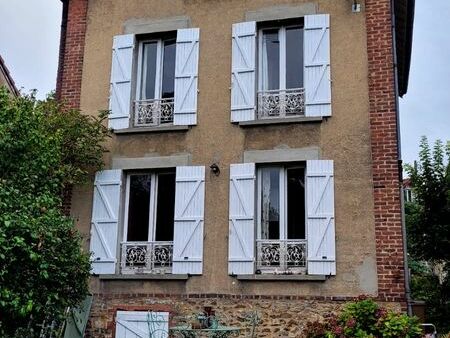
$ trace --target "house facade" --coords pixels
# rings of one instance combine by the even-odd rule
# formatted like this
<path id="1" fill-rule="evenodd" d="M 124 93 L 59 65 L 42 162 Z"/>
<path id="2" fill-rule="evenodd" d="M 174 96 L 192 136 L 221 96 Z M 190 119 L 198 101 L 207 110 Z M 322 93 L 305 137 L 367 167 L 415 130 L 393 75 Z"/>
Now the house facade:
<path id="1" fill-rule="evenodd" d="M 398 97 L 406 92 L 408 75 L 414 2 L 403 0 L 329 1 L 272 0 L 238 1 L 177 0 L 136 2 L 132 1 L 64 0 L 57 96 L 89 115 L 109 108 L 108 125 L 113 131 L 104 160 L 106 169 L 95 174 L 90 186 L 74 187 L 68 206 L 86 240 L 86 249 L 93 252 L 91 287 L 94 299 L 88 333 L 92 337 L 137 337 L 148 332 L 143 322 L 149 310 L 160 314 L 162 325 L 167 328 L 174 315 L 197 313 L 207 305 L 228 318 L 227 324 L 240 325 L 246 311 L 257 310 L 261 318 L 259 336 L 300 336 L 303 325 L 317 314 L 340 307 L 342 302 L 364 294 L 397 307 L 406 307 L 407 287 L 405 280 L 401 193 L 401 168 L 398 126 Z"/>
<path id="2" fill-rule="evenodd" d="M 5 86 L 10 93 L 15 96 L 19 96 L 19 91 L 16 86 L 14 81 L 7 67 L 5 62 L 1 56 L 0 57 L 0 87 Z"/>

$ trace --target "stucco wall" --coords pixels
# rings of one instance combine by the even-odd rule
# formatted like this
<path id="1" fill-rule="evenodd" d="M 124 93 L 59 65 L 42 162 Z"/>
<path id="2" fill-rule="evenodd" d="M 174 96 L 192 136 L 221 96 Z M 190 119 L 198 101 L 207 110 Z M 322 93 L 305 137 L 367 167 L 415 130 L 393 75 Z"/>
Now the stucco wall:
<path id="1" fill-rule="evenodd" d="M 225 1 L 203 0 L 138 1 L 134 0 L 89 0 L 81 94 L 81 109 L 90 115 L 108 107 L 112 36 L 124 33 L 124 22 L 133 19 L 188 16 L 192 27 L 200 27 L 200 43 L 198 111 L 198 124 L 187 131 L 125 135 L 114 136 L 108 143 L 110 151 L 105 157 L 107 169 L 111 164 L 113 157 L 165 156 L 190 153 L 193 165 L 208 165 L 217 162 L 222 170 L 218 178 L 207 171 L 206 180 L 204 261 L 203 276 L 190 277 L 188 281 L 93 281 L 92 290 L 108 293 L 120 293 L 124 288 L 141 292 L 192 293 L 198 292 L 211 293 L 287 295 L 356 296 L 360 294 L 376 294 L 377 286 L 369 124 L 368 76 L 367 49 L 364 11 L 358 14 L 351 13 L 351 1 L 320 0 L 316 2 L 319 13 L 329 13 L 331 17 L 331 30 L 332 117 L 320 123 L 263 126 L 245 128 L 230 123 L 231 24 L 243 21 L 247 12 L 276 5 L 299 5 L 305 1 L 281 0 L 229 0 Z M 320 147 L 320 158 L 335 160 L 335 194 L 337 275 L 324 282 L 273 282 L 239 281 L 227 275 L 229 164 L 242 162 L 244 150 L 262 150 L 304 147 Z M 72 213 L 77 219 L 77 225 L 88 238 L 92 199 L 92 186 L 75 188 L 72 203 Z"/>

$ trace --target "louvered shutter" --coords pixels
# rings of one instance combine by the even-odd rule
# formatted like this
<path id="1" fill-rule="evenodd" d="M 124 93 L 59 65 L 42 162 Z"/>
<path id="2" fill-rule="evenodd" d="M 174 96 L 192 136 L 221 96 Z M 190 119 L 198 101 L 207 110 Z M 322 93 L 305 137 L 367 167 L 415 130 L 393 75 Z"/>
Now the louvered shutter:
<path id="1" fill-rule="evenodd" d="M 232 67 L 231 90 L 231 122 L 255 120 L 255 94 L 256 88 L 255 75 L 256 53 L 256 22 L 252 21 L 233 24 L 232 31 Z"/>
<path id="2" fill-rule="evenodd" d="M 318 15 L 309 15 L 305 16 L 304 25 L 304 77 L 306 116 L 331 116 L 331 86 L 330 63 L 330 32 L 329 25 L 330 21 L 328 13 Z"/>
<path id="3" fill-rule="evenodd" d="M 176 181 L 174 231 L 173 264 L 173 274 L 202 274 L 204 211 L 205 179 L 205 166 L 182 166 L 176 168 Z"/>
<path id="4" fill-rule="evenodd" d="M 169 312 L 156 312 L 134 311 L 117 311 L 116 320 L 116 327 L 115 338 L 169 338 Z"/>
<path id="5" fill-rule="evenodd" d="M 133 53 L 135 38 L 133 34 L 132 34 L 114 36 L 113 42 L 111 75 L 110 88 L 110 98 L 109 107 L 110 111 L 109 120 L 109 128 L 116 129 L 114 130 L 128 128 L 129 124 L 131 105 L 131 83 L 132 75 Z"/>
<path id="6" fill-rule="evenodd" d="M 254 274 L 255 248 L 255 220 L 254 216 L 255 210 L 255 163 L 247 163 L 245 164 L 232 164 L 230 167 L 230 186 L 229 209 L 229 274 L 235 275 L 244 274 Z"/>
<path id="7" fill-rule="evenodd" d="M 90 249 L 93 254 L 92 260 L 92 272 L 95 274 L 111 274 L 115 273 L 116 259 L 116 253 L 118 234 L 118 222 L 120 203 L 122 172 L 121 170 L 105 170 L 96 173 L 94 188 L 93 205 L 91 227 Z"/>
<path id="8" fill-rule="evenodd" d="M 190 29 L 181 29 L 177 30 L 176 49 L 175 86 L 174 109 L 174 125 L 193 125 L 197 124 L 197 101 L 198 71 L 199 49 L 199 28 L 192 28 Z"/>
<path id="9" fill-rule="evenodd" d="M 306 168 L 307 222 L 308 264 L 308 274 L 323 275 L 336 275 L 335 249 L 335 228 L 334 205 L 334 189 L 333 166 L 333 161 L 329 160 L 309 160 Z"/>

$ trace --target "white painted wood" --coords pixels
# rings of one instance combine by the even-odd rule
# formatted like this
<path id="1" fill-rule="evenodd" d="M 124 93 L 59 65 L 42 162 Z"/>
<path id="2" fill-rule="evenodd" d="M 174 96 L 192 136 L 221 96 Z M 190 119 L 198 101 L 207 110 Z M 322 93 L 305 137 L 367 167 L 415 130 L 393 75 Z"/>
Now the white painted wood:
<path id="1" fill-rule="evenodd" d="M 254 274 L 255 254 L 255 163 L 247 163 L 243 164 L 230 164 L 230 185 L 229 208 L 229 266 L 228 271 L 230 275 Z"/>
<path id="2" fill-rule="evenodd" d="M 255 110 L 256 102 L 255 98 L 256 88 L 255 76 L 256 52 L 256 21 L 245 22 L 233 24 L 232 31 L 232 65 L 231 88 L 231 121 L 235 122 L 255 120 Z"/>
<path id="3" fill-rule="evenodd" d="M 308 160 L 306 170 L 306 198 L 307 224 L 308 258 L 308 274 L 317 275 L 336 275 L 335 244 L 334 187 L 333 160 Z"/>
<path id="4" fill-rule="evenodd" d="M 330 18 L 328 14 L 321 14 L 319 15 L 309 15 L 305 16 L 304 33 L 304 73 L 305 99 L 305 116 L 331 116 L 331 85 L 330 62 Z"/>
<path id="5" fill-rule="evenodd" d="M 203 239 L 204 217 L 205 179 L 205 166 L 182 166 L 176 168 L 175 216 L 174 217 L 174 235 L 173 258 L 173 274 L 202 274 L 203 258 Z"/>
<path id="6" fill-rule="evenodd" d="M 191 28 L 177 30 L 176 49 L 175 83 L 174 112 L 174 125 L 193 125 L 197 124 L 197 104 L 198 82 L 199 39 L 199 28 Z"/>
<path id="7" fill-rule="evenodd" d="M 117 311 L 116 320 L 116 327 L 115 338 L 168 338 L 169 324 L 169 312 L 158 312 L 136 311 Z"/>
<path id="8" fill-rule="evenodd" d="M 119 215 L 121 190 L 122 174 L 122 170 L 115 170 L 105 170 L 96 173 L 94 185 L 93 205 L 91 225 L 90 250 L 93 254 L 92 259 L 92 273 L 97 274 L 114 274 L 117 260 L 118 219 Z"/>
<path id="9" fill-rule="evenodd" d="M 135 36 L 131 34 L 113 36 L 112 62 L 110 86 L 110 93 L 109 110 L 110 108 L 109 122 L 108 127 L 114 129 L 124 129 L 129 127 L 131 104 L 131 84 L 132 76 L 133 52 L 135 41 Z"/>

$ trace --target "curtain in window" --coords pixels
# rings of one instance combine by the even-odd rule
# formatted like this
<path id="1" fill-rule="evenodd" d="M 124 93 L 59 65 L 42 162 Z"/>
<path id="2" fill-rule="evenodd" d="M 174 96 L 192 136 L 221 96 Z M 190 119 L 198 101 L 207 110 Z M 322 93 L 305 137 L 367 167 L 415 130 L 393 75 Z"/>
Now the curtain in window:
<path id="1" fill-rule="evenodd" d="M 280 88 L 279 83 L 280 55 L 280 47 L 279 34 L 277 29 L 270 30 L 266 30 L 263 32 L 262 53 L 262 90 L 275 90 Z"/>

